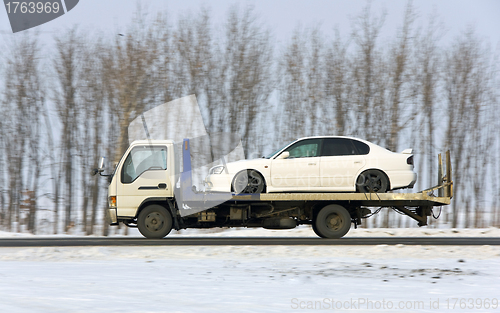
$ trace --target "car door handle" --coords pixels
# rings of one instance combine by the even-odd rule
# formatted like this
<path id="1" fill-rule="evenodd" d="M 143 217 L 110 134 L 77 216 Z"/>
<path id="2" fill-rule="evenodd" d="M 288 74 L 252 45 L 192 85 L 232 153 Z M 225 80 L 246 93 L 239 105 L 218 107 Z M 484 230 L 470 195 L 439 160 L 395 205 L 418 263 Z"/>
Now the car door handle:
<path id="1" fill-rule="evenodd" d="M 316 163 L 308 163 L 308 165 L 316 165 Z"/>
<path id="2" fill-rule="evenodd" d="M 363 162 L 361 161 L 354 161 L 354 164 L 360 164 Z"/>

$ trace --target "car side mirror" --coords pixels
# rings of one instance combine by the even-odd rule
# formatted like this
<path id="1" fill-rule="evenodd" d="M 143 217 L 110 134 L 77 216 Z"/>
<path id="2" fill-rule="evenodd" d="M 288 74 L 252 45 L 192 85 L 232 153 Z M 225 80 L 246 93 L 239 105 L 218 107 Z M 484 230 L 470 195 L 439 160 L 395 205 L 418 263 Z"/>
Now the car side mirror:
<path id="1" fill-rule="evenodd" d="M 287 151 L 283 152 L 276 158 L 279 159 L 285 159 L 289 157 L 289 152 Z"/>

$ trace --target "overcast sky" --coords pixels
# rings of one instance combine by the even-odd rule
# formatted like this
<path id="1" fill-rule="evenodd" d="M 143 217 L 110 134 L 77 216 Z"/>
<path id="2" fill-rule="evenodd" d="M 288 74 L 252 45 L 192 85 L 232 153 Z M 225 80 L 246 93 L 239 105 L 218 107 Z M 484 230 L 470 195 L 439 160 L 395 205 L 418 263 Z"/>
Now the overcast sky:
<path id="1" fill-rule="evenodd" d="M 211 8 L 214 23 L 220 23 L 224 19 L 229 7 L 233 4 L 238 3 L 243 6 L 248 4 L 253 5 L 265 24 L 269 26 L 277 41 L 286 41 L 295 27 L 299 24 L 306 27 L 319 25 L 325 34 L 332 34 L 332 28 L 338 25 L 342 34 L 348 34 L 351 29 L 351 19 L 359 14 L 368 1 L 361 0 L 348 1 L 344 0 L 256 0 L 250 1 L 220 0 L 212 1 L 190 0 L 141 0 L 142 4 L 147 7 L 149 12 L 167 11 L 171 20 L 175 20 L 181 13 L 196 12 L 199 7 L 204 6 Z M 448 40 L 463 31 L 469 25 L 474 26 L 478 34 L 492 44 L 492 48 L 498 48 L 500 41 L 500 0 L 442 0 L 438 1 L 424 0 L 415 0 L 414 4 L 420 16 L 419 22 L 423 22 L 432 12 L 436 12 L 446 28 L 447 32 L 443 40 Z M 133 0 L 80 0 L 79 4 L 72 10 L 63 16 L 35 28 L 42 33 L 42 40 L 48 40 L 52 35 L 76 24 L 82 29 L 100 30 L 106 33 L 123 33 L 137 7 L 137 2 Z M 372 2 L 373 13 L 378 14 L 384 9 L 387 13 L 383 36 L 387 38 L 395 34 L 395 30 L 402 22 L 404 9 L 408 1 L 396 0 L 376 0 Z M 12 34 L 5 9 L 0 9 L 0 41 L 4 41 L 12 36 L 16 36 L 21 33 Z"/>

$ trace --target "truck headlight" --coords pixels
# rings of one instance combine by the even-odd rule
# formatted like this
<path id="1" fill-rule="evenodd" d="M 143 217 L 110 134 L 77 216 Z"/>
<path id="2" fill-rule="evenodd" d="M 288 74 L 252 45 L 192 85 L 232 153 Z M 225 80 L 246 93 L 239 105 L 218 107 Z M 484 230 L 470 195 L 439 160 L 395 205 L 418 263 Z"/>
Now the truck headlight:
<path id="1" fill-rule="evenodd" d="M 221 174 L 223 172 L 224 168 L 224 166 L 220 165 L 221 166 L 216 166 L 210 169 L 209 174 Z"/>

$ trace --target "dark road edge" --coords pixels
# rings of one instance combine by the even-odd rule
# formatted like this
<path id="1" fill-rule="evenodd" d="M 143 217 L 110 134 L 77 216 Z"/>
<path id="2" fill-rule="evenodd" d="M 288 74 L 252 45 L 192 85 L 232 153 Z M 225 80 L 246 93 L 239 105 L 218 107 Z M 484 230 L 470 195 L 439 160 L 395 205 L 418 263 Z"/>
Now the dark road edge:
<path id="1" fill-rule="evenodd" d="M 245 238 L 239 237 L 235 238 L 193 237 L 178 237 L 159 239 L 131 238 L 96 238 L 77 237 L 73 238 L 10 238 L 0 239 L 0 247 L 41 247 L 84 246 L 239 246 L 243 245 L 258 246 L 268 245 L 295 246 L 299 245 L 306 246 L 331 245 L 335 246 L 352 245 L 434 245 L 467 246 L 490 245 L 500 245 L 500 238 L 494 237 L 435 237 L 431 238 L 421 237 L 399 237 L 395 238 L 379 237 L 362 237 L 333 239 L 284 237 L 251 237 Z"/>

